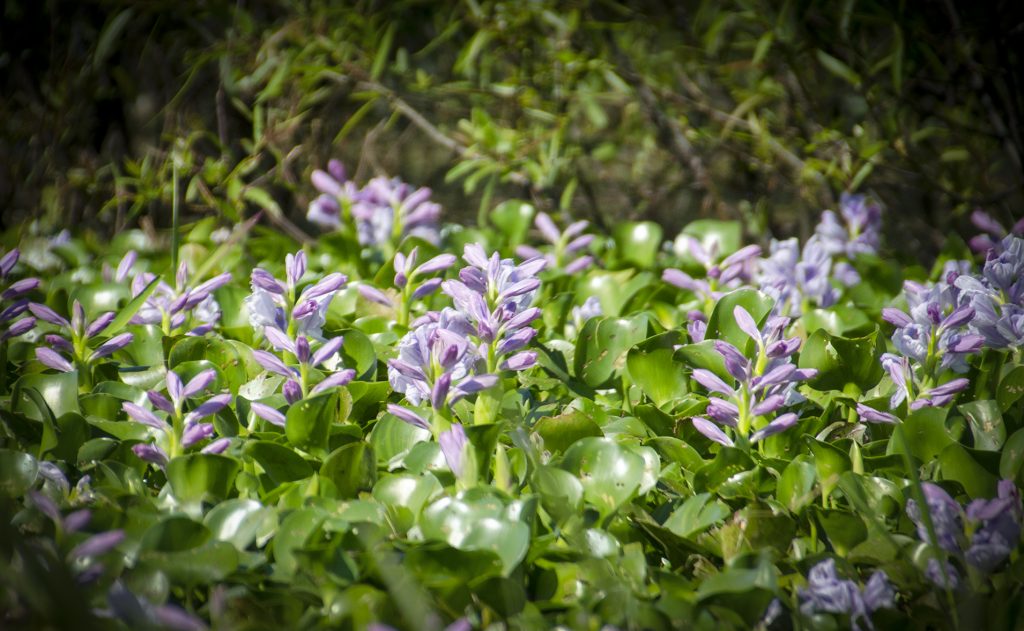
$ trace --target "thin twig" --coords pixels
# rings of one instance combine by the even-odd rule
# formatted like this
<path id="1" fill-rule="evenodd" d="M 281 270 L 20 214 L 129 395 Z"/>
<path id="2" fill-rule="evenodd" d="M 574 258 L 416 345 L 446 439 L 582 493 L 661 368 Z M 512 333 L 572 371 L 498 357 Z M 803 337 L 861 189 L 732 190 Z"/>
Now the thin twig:
<path id="1" fill-rule="evenodd" d="M 429 139 L 455 153 L 462 159 L 471 159 L 485 157 L 447 135 L 435 126 L 407 102 L 385 86 L 371 81 L 360 81 L 357 85 L 357 89 L 375 92 L 387 99 L 393 109 L 404 116 L 425 134 Z M 512 171 L 505 174 L 505 179 L 514 184 L 524 186 L 531 186 L 531 182 L 527 177 L 520 173 Z"/>

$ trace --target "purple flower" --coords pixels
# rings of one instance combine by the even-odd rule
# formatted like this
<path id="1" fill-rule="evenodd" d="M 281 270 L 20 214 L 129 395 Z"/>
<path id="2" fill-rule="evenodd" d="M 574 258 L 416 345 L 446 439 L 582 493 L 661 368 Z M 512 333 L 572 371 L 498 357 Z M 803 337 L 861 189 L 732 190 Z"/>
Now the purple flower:
<path id="1" fill-rule="evenodd" d="M 883 309 L 883 318 L 895 326 L 896 330 L 892 339 L 898 351 L 927 369 L 942 371 L 948 369 L 958 372 L 967 372 L 966 356 L 980 350 L 985 341 L 984 336 L 973 332 L 970 326 L 976 315 L 976 309 L 966 302 L 955 282 L 960 276 L 957 263 L 947 267 L 946 279 L 936 284 L 927 286 L 912 282 L 905 283 L 904 291 L 910 310 L 909 314 L 893 308 Z"/>
<path id="2" fill-rule="evenodd" d="M 175 371 L 168 371 L 165 378 L 167 397 L 156 391 L 147 391 L 147 397 L 153 406 L 174 420 L 173 424 L 155 413 L 131 402 L 122 402 L 122 407 L 131 419 L 157 430 L 156 441 L 164 444 L 167 450 L 158 444 L 140 444 L 133 446 L 133 451 L 142 459 L 163 467 L 171 457 L 179 455 L 178 449 L 187 449 L 211 437 L 215 431 L 212 424 L 198 422 L 217 413 L 231 402 L 231 394 L 217 394 L 205 400 L 189 412 L 184 412 L 185 402 L 201 394 L 212 386 L 216 379 L 216 372 L 211 368 L 197 374 L 185 384 Z"/>
<path id="3" fill-rule="evenodd" d="M 603 316 L 603 310 L 599 299 L 595 296 L 588 296 L 582 305 L 572 307 L 571 313 L 572 319 L 577 329 L 582 328 L 582 325 L 589 319 Z"/>
<path id="4" fill-rule="evenodd" d="M 35 278 L 24 278 L 7 285 L 10 275 L 20 256 L 20 251 L 16 248 L 0 256 L 0 302 L 15 301 L 0 310 L 0 325 L 11 323 L 0 335 L 0 342 L 23 335 L 33 329 L 36 323 L 35 317 L 28 317 L 12 322 L 16 318 L 24 313 L 30 308 L 30 304 L 24 296 L 40 286 L 40 281 Z"/>
<path id="5" fill-rule="evenodd" d="M 662 280 L 679 288 L 693 292 L 701 300 L 705 302 L 716 300 L 729 290 L 737 288 L 751 279 L 754 263 L 761 252 L 760 246 L 754 245 L 746 246 L 718 261 L 718 241 L 712 241 L 707 249 L 702 242 L 691 236 L 681 233 L 676 241 L 675 247 L 679 256 L 688 255 L 704 268 L 704 278 L 698 279 L 679 269 L 670 268 L 663 271 Z"/>
<path id="6" fill-rule="evenodd" d="M 534 334 L 524 331 L 541 313 L 540 309 L 531 306 L 541 282 L 536 275 L 548 264 L 544 258 L 535 258 L 518 265 L 509 259 L 501 259 L 497 252 L 488 258 L 479 244 L 468 244 L 465 248 L 463 259 L 470 265 L 459 272 L 460 280 L 449 280 L 442 283 L 443 291 L 452 298 L 456 308 L 470 326 L 469 334 L 478 339 L 484 353 L 488 371 L 498 370 L 503 356 L 518 351 Z M 504 362 L 509 366 L 518 365 L 523 362 Z"/>
<path id="7" fill-rule="evenodd" d="M 310 179 L 321 195 L 312 201 L 306 214 L 309 220 L 327 229 L 340 229 L 349 216 L 355 221 L 357 236 L 361 245 L 371 247 L 380 247 L 408 236 L 414 236 L 435 244 L 439 243 L 438 223 L 441 210 L 439 205 L 430 201 L 431 192 L 429 188 L 414 189 L 397 178 L 376 177 L 360 189 L 348 178 L 342 163 L 332 159 L 328 164 L 327 172 L 315 170 Z"/>
<path id="8" fill-rule="evenodd" d="M 366 300 L 388 307 L 393 306 L 392 299 L 380 290 L 366 283 L 360 283 L 357 288 L 361 296 Z"/>
<path id="9" fill-rule="evenodd" d="M 17 263 L 20 257 L 20 251 L 17 247 L 0 256 L 0 279 L 5 280 L 11 272 Z"/>
<path id="10" fill-rule="evenodd" d="M 312 395 L 332 387 L 347 385 L 355 376 L 355 371 L 350 369 L 339 371 L 328 376 L 310 390 L 308 380 L 311 371 L 326 363 L 332 363 L 343 345 L 343 336 L 337 336 L 322 343 L 316 350 L 312 350 L 310 339 L 303 335 L 299 335 L 293 340 L 274 326 L 266 326 L 263 332 L 267 340 L 276 350 L 288 352 L 298 360 L 299 367 L 290 366 L 277 356 L 264 350 L 254 350 L 253 355 L 257 362 L 266 370 L 285 377 L 286 397 L 290 402 L 294 402 L 286 389 L 293 383 L 298 390 L 298 399 L 308 390 Z"/>
<path id="11" fill-rule="evenodd" d="M 930 388 L 925 388 L 919 383 L 915 370 L 908 358 L 885 352 L 880 359 L 883 367 L 888 373 L 896 389 L 890 400 L 890 409 L 896 409 L 904 400 L 908 401 L 908 406 L 912 411 L 925 407 L 941 407 L 947 405 L 954 399 L 955 395 L 967 388 L 971 382 L 964 378 L 955 379 Z"/>
<path id="12" fill-rule="evenodd" d="M 969 239 L 969 244 L 974 251 L 983 255 L 993 251 L 997 254 L 1002 251 L 1005 240 L 1008 236 L 1024 236 L 1024 219 L 1018 220 L 1008 232 L 1001 223 L 980 209 L 976 209 L 970 216 L 971 223 L 983 233 Z"/>
<path id="13" fill-rule="evenodd" d="M 299 292 L 298 286 L 307 269 L 306 252 L 301 251 L 286 255 L 286 280 L 282 282 L 261 268 L 254 269 L 251 275 L 251 294 L 243 300 L 250 322 L 257 333 L 265 333 L 265 329 L 270 327 L 319 340 L 322 336 L 322 328 L 326 320 L 326 313 L 335 295 L 347 284 L 347 277 L 339 273 L 331 273 Z"/>
<path id="14" fill-rule="evenodd" d="M 454 423 L 449 430 L 443 432 L 438 436 L 438 441 L 445 459 L 456 478 L 460 478 L 463 474 L 464 470 L 464 461 L 465 451 L 469 441 L 461 424 Z"/>
<path id="15" fill-rule="evenodd" d="M 918 537 L 923 541 L 930 543 L 936 543 L 947 552 L 958 553 L 962 549 L 961 541 L 963 537 L 963 527 L 961 506 L 940 487 L 932 483 L 924 482 L 921 487 L 936 535 L 937 542 L 931 541 L 921 510 L 916 501 L 912 499 L 908 500 L 906 506 L 907 514 L 917 527 Z"/>
<path id="16" fill-rule="evenodd" d="M 593 257 L 584 253 L 594 239 L 594 235 L 582 234 L 590 223 L 586 221 L 578 221 L 571 224 L 562 232 L 547 213 L 540 212 L 535 215 L 534 224 L 541 235 L 552 247 L 551 251 L 545 253 L 531 246 L 523 245 L 516 248 L 516 255 L 525 260 L 540 258 L 546 259 L 548 269 L 560 269 L 565 273 L 571 275 L 582 271 L 594 263 Z"/>
<path id="17" fill-rule="evenodd" d="M 755 359 L 747 358 L 738 348 L 723 340 L 714 340 L 715 350 L 721 355 L 733 384 L 724 380 L 710 370 L 696 369 L 692 372 L 693 379 L 709 391 L 723 396 L 709 398 L 706 412 L 716 423 L 730 427 L 738 435 L 753 443 L 791 428 L 798 422 L 798 417 L 791 413 L 781 415 L 765 423 L 759 422 L 760 427 L 751 433 L 756 419 L 770 417 L 783 407 L 801 400 L 795 389 L 796 383 L 813 377 L 817 372 L 812 369 L 799 369 L 792 362 L 792 356 L 799 347 L 799 338 L 784 339 L 784 332 L 789 323 L 788 318 L 770 316 L 762 329 L 742 306 L 735 306 L 733 315 L 740 329 L 756 343 Z M 724 444 L 716 427 L 713 432 L 707 428 L 707 418 L 694 425 L 711 439 Z"/>
<path id="18" fill-rule="evenodd" d="M 843 193 L 840 200 L 840 211 L 838 215 L 830 210 L 824 211 L 816 231 L 826 252 L 831 256 L 842 255 L 851 260 L 862 254 L 876 254 L 879 248 L 882 210 L 880 205 L 864 196 Z"/>
<path id="19" fill-rule="evenodd" d="M 820 307 L 831 307 L 838 299 L 838 294 L 831 283 L 832 260 L 820 237 L 815 235 L 808 240 L 801 251 L 798 240 L 794 238 L 784 241 L 772 240 L 769 258 L 761 259 L 757 279 L 761 289 L 775 300 L 774 312 L 779 315 L 797 316 L 802 314 L 804 302 Z"/>
<path id="20" fill-rule="evenodd" d="M 160 324 L 167 334 L 182 328 L 190 328 L 188 332 L 195 333 L 197 328 L 213 325 L 219 320 L 221 314 L 219 305 L 213 297 L 213 292 L 230 282 L 232 275 L 225 272 L 192 288 L 188 287 L 189 276 L 187 265 L 183 260 L 176 273 L 174 287 L 161 280 L 131 321 L 134 324 Z M 134 275 L 131 285 L 132 296 L 137 296 L 157 277 L 147 271 Z"/>
<path id="21" fill-rule="evenodd" d="M 77 300 L 73 304 L 71 321 L 67 320 L 45 305 L 33 303 L 26 306 L 39 320 L 64 328 L 63 335 L 48 334 L 43 337 L 54 349 L 36 348 L 37 358 L 47 366 L 64 372 L 74 370 L 74 364 L 87 365 L 96 360 L 110 355 L 130 344 L 133 340 L 133 333 L 121 333 L 104 341 L 94 350 L 89 348 L 89 342 L 103 333 L 116 316 L 111 312 L 103 313 L 91 322 L 86 319 L 85 310 Z M 72 362 L 62 356 L 56 351 L 62 351 L 72 355 Z"/>
<path id="22" fill-rule="evenodd" d="M 286 419 L 285 415 L 276 409 L 262 403 L 256 402 L 250 402 L 250 408 L 256 416 L 270 423 L 279 427 L 284 428 L 286 424 Z"/>
<path id="23" fill-rule="evenodd" d="M 404 407 L 388 403 L 387 408 L 388 412 L 401 420 L 414 426 L 425 430 L 430 431 L 430 424 L 417 413 Z"/>
<path id="24" fill-rule="evenodd" d="M 899 423 L 899 418 L 890 413 L 880 411 L 860 403 L 856 405 L 857 414 L 862 421 L 874 423 L 896 424 Z"/>
<path id="25" fill-rule="evenodd" d="M 874 629 L 870 617 L 873 612 L 881 608 L 894 608 L 894 591 L 888 581 L 887 575 L 883 571 L 874 572 L 862 591 L 854 581 L 840 578 L 836 571 L 834 559 L 829 558 L 815 565 L 809 572 L 807 587 L 798 589 L 801 611 L 806 617 L 821 613 L 841 614 L 849 616 L 852 629 Z"/>
<path id="26" fill-rule="evenodd" d="M 1003 240 L 999 251 L 991 250 L 980 275 L 960 274 L 952 280 L 960 294 L 962 302 L 973 308 L 975 315 L 969 326 L 972 333 L 981 337 L 985 346 L 996 349 L 1018 349 L 1024 346 L 1024 239 L 1011 236 Z"/>
<path id="27" fill-rule="evenodd" d="M 939 547 L 987 575 L 993 572 L 1019 547 L 1024 515 L 1019 492 L 1013 480 L 1002 480 L 998 485 L 997 497 L 990 499 L 975 499 L 968 504 L 965 510 L 941 488 L 931 483 L 921 483 Z M 953 565 L 945 561 L 941 562 L 933 558 L 929 560 L 925 575 L 932 583 L 942 588 L 948 587 L 954 590 L 960 585 L 959 575 Z M 916 525 L 918 537 L 926 543 L 932 543 L 919 506 L 913 499 L 907 501 L 906 513 Z"/>
<path id="28" fill-rule="evenodd" d="M 111 551 L 123 542 L 126 536 L 124 530 L 110 530 L 90 537 L 71 550 L 68 555 L 69 559 L 77 559 L 81 558 L 101 556 Z"/>
<path id="29" fill-rule="evenodd" d="M 412 330 L 403 337 L 398 346 L 398 357 L 388 361 L 389 381 L 395 391 L 403 394 L 410 403 L 417 405 L 424 401 L 430 401 L 435 409 L 442 410 L 462 397 L 494 384 L 497 379 L 492 375 L 473 376 L 475 365 L 480 359 L 479 351 L 466 340 L 473 330 L 467 319 L 453 309 L 445 308 L 436 321 L 429 321 Z"/>
<path id="30" fill-rule="evenodd" d="M 992 573 L 1018 546 L 1021 538 L 1022 518 L 1024 518 L 1019 491 L 1012 480 L 1001 480 L 998 485 L 998 496 L 990 500 L 976 499 L 968 504 L 965 511 L 967 520 L 975 525 L 968 549 L 965 554 L 967 562 L 986 573 Z"/>
<path id="31" fill-rule="evenodd" d="M 74 366 L 54 350 L 44 347 L 36 347 L 35 352 L 36 358 L 44 365 L 60 372 L 70 372 L 74 371 Z"/>
<path id="32" fill-rule="evenodd" d="M 212 441 L 200 450 L 202 454 L 220 454 L 227 450 L 231 443 L 231 438 L 223 437 Z"/>

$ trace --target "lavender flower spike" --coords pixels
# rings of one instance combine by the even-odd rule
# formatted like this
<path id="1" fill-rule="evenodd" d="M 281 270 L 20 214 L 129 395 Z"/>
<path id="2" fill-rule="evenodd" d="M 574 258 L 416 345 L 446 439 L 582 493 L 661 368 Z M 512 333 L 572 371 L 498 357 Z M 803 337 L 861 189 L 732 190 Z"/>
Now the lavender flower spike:
<path id="1" fill-rule="evenodd" d="M 455 423 L 450 429 L 441 433 L 438 439 L 439 444 L 446 461 L 450 468 L 457 478 L 461 478 L 464 472 L 464 462 L 465 450 L 468 443 L 467 437 L 461 424 Z"/>

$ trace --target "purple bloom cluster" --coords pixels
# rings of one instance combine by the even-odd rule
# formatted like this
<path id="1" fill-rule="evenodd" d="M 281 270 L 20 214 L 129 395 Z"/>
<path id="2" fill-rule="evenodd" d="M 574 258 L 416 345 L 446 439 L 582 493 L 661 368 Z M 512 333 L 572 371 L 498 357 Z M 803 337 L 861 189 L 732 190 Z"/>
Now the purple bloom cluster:
<path id="1" fill-rule="evenodd" d="M 23 335 L 34 328 L 36 321 L 32 316 L 19 319 L 29 308 L 29 303 L 25 295 L 39 287 L 41 282 L 36 278 L 26 278 L 11 282 L 12 272 L 20 256 L 20 251 L 16 248 L 0 256 L 0 326 L 5 328 L 0 335 L 0 342 Z"/>
<path id="2" fill-rule="evenodd" d="M 967 388 L 971 384 L 967 378 L 957 378 L 935 386 L 927 387 L 918 377 L 913 365 L 908 358 L 889 353 L 884 353 L 881 358 L 882 365 L 889 375 L 896 389 L 890 400 L 890 409 L 896 409 L 903 401 L 907 401 L 909 410 L 916 410 L 925 407 L 942 407 L 949 404 L 957 394 Z"/>
<path id="3" fill-rule="evenodd" d="M 722 340 L 714 340 L 715 350 L 723 357 L 727 371 L 735 381 L 734 385 L 727 383 L 710 370 L 698 369 L 693 370 L 693 378 L 706 389 L 723 397 L 709 397 L 706 413 L 714 422 L 704 417 L 693 417 L 693 423 L 697 430 L 710 439 L 726 446 L 732 446 L 735 442 L 718 426 L 723 425 L 731 428 L 737 436 L 752 443 L 791 428 L 799 421 L 796 413 L 784 413 L 750 434 L 756 419 L 772 415 L 796 399 L 795 384 L 818 373 L 813 369 L 798 369 L 791 359 L 800 346 L 800 338 L 784 338 L 784 332 L 789 323 L 789 318 L 774 316 L 769 318 L 762 333 L 752 316 L 741 306 L 735 306 L 734 315 L 739 326 L 757 345 L 756 358 L 750 359 L 730 343 Z"/>
<path id="4" fill-rule="evenodd" d="M 62 328 L 64 335 L 52 333 L 44 335 L 44 339 L 51 347 L 36 347 L 35 353 L 38 360 L 46 366 L 61 372 L 73 372 L 76 368 L 75 364 L 86 366 L 98 359 L 108 356 L 130 344 L 134 338 L 132 333 L 122 333 L 109 338 L 93 350 L 88 343 L 94 338 L 100 337 L 115 318 L 114 312 L 105 312 L 92 321 L 87 321 L 83 306 L 77 300 L 73 302 L 71 322 L 44 304 L 32 303 L 27 306 L 37 319 Z M 70 362 L 62 353 L 72 356 Z"/>
<path id="5" fill-rule="evenodd" d="M 761 253 L 761 246 L 753 245 L 746 246 L 719 260 L 718 242 L 714 240 L 707 249 L 697 238 L 683 234 L 677 240 L 677 246 L 682 244 L 685 252 L 705 269 L 705 278 L 696 278 L 679 269 L 668 268 L 663 271 L 662 280 L 679 288 L 691 291 L 703 302 L 708 303 L 718 299 L 728 291 L 734 289 L 751 280 L 756 260 Z"/>
<path id="6" fill-rule="evenodd" d="M 307 219 L 328 229 L 339 229 L 349 216 L 355 221 L 358 240 L 362 246 L 377 247 L 396 243 L 406 236 L 414 236 L 436 245 L 440 240 L 438 225 L 441 209 L 437 203 L 430 201 L 431 190 L 425 187 L 414 188 L 397 178 L 375 177 L 360 189 L 348 178 L 344 167 L 340 161 L 330 160 L 327 171 L 315 170 L 311 177 L 312 184 L 322 193 L 309 205 Z"/>
<path id="7" fill-rule="evenodd" d="M 273 326 L 267 326 L 264 330 L 265 337 L 274 349 L 280 352 L 285 352 L 296 358 L 298 366 L 290 366 L 278 356 L 263 350 L 254 350 L 253 355 L 257 362 L 266 370 L 285 378 L 282 388 L 285 398 L 290 405 L 310 394 L 317 394 L 333 387 L 344 386 L 355 378 L 355 371 L 351 369 L 344 369 L 327 376 L 310 389 L 309 382 L 311 371 L 330 361 L 337 355 L 343 344 L 343 336 L 338 336 L 324 342 L 314 352 L 309 338 L 300 334 L 293 339 L 279 329 Z M 253 403 L 251 408 L 260 417 L 276 425 L 284 427 L 284 415 L 266 405 Z"/>
<path id="8" fill-rule="evenodd" d="M 840 200 L 840 210 L 838 214 L 831 210 L 824 210 L 815 231 L 826 252 L 832 256 L 842 255 L 849 259 L 865 254 L 876 254 L 880 244 L 881 220 L 882 208 L 877 202 L 863 195 L 843 193 Z"/>
<path id="9" fill-rule="evenodd" d="M 848 615 L 852 629 L 874 629 L 870 616 L 878 609 L 894 607 L 895 593 L 884 571 L 878 571 L 872 574 L 862 590 L 855 581 L 840 578 L 837 573 L 834 560 L 830 558 L 815 565 L 809 572 L 807 587 L 798 590 L 801 611 L 806 617 L 821 613 L 828 613 Z"/>
<path id="10" fill-rule="evenodd" d="M 926 482 L 921 485 L 937 541 L 931 540 L 920 506 L 913 499 L 907 500 L 906 513 L 916 526 L 918 537 L 923 541 L 936 545 L 954 557 L 985 573 L 993 573 L 1019 545 L 1024 517 L 1019 491 L 1012 480 L 1002 480 L 998 485 L 997 497 L 990 499 L 975 499 L 964 508 L 939 486 Z M 926 574 L 937 585 L 946 586 L 947 582 L 943 576 L 943 566 L 935 559 L 931 559 Z M 959 576 L 954 566 L 945 562 L 949 586 L 954 589 L 959 582 Z"/>
<path id="11" fill-rule="evenodd" d="M 985 339 L 980 335 L 970 332 L 969 325 L 975 316 L 975 309 L 960 300 L 960 291 L 954 284 L 945 281 L 928 286 L 909 281 L 903 286 L 910 313 L 894 308 L 883 309 L 882 317 L 896 327 L 892 340 L 898 352 L 923 366 L 929 375 L 949 369 L 962 373 L 967 371 L 966 356 L 980 351 Z M 947 276 L 951 280 L 956 278 L 957 272 L 951 268 Z"/>
<path id="12" fill-rule="evenodd" d="M 182 328 L 189 328 L 188 335 L 203 335 L 212 330 L 214 325 L 218 322 L 221 314 L 219 305 L 212 295 L 214 291 L 230 282 L 232 275 L 228 273 L 223 273 L 192 288 L 188 287 L 188 265 L 182 260 L 176 273 L 174 287 L 161 280 L 131 321 L 132 324 L 160 324 L 167 336 Z M 134 275 L 131 285 L 132 296 L 137 296 L 157 277 L 153 274 L 145 272 Z M 134 262 L 133 252 L 125 255 L 119 268 L 119 274 L 128 261 Z M 126 270 L 122 279 L 128 275 Z"/>
<path id="13" fill-rule="evenodd" d="M 547 269 L 558 269 L 569 275 L 583 271 L 594 263 L 594 257 L 588 254 L 583 254 L 593 241 L 595 235 L 582 233 L 590 223 L 584 220 L 573 222 L 562 232 L 547 213 L 538 212 L 533 223 L 541 235 L 552 247 L 548 254 L 528 245 L 521 245 L 516 248 L 516 255 L 525 260 L 540 258 L 547 260 Z"/>
<path id="14" fill-rule="evenodd" d="M 831 281 L 832 259 L 821 236 L 814 235 L 805 244 L 802 251 L 796 238 L 781 241 L 775 240 L 771 241 L 769 258 L 761 259 L 757 276 L 760 289 L 775 300 L 774 312 L 779 315 L 797 317 L 809 306 L 826 307 L 834 305 L 840 296 Z"/>
<path id="15" fill-rule="evenodd" d="M 1003 248 L 1005 244 L 1005 239 L 1009 236 L 1024 237 L 1024 218 L 1018 220 L 1008 232 L 1005 227 L 992 217 L 980 209 L 972 212 L 970 219 L 973 225 L 983 232 L 969 240 L 969 244 L 972 250 L 980 254 L 986 254 L 994 250 L 997 255 Z"/>
<path id="16" fill-rule="evenodd" d="M 983 338 L 985 346 L 996 349 L 1018 349 L 1024 346 L 1024 238 L 1010 236 L 1003 240 L 999 251 L 991 248 L 980 275 L 961 274 L 952 281 L 960 293 L 960 299 L 974 310 L 974 317 L 969 324 L 971 331 Z"/>
<path id="17" fill-rule="evenodd" d="M 306 287 L 300 293 L 298 286 L 307 269 L 307 258 L 305 252 L 300 251 L 295 254 L 286 254 L 286 278 L 282 282 L 264 269 L 257 267 L 251 273 L 251 294 L 243 300 L 249 315 L 250 322 L 258 334 L 266 335 L 268 329 L 275 329 L 287 337 L 301 335 L 318 340 L 322 339 L 322 328 L 326 320 L 326 312 L 337 292 L 347 284 L 347 277 L 340 273 L 330 273 L 319 281 Z"/>
<path id="18" fill-rule="evenodd" d="M 463 259 L 469 264 L 459 272 L 459 280 L 447 280 L 442 285 L 443 291 L 452 298 L 456 308 L 472 325 L 471 335 L 479 341 L 487 372 L 493 372 L 500 369 L 518 371 L 532 367 L 536 362 L 536 352 L 522 351 L 538 332 L 530 324 L 542 314 L 539 308 L 531 306 L 541 282 L 536 275 L 548 265 L 545 258 L 534 258 L 517 265 L 510 259 L 503 259 L 495 252 L 489 258 L 479 244 L 465 245 Z"/>
<path id="19" fill-rule="evenodd" d="M 142 443 L 132 446 L 135 455 L 146 461 L 164 467 L 171 458 L 213 436 L 215 427 L 210 423 L 200 422 L 205 418 L 214 415 L 231 402 L 231 394 L 219 394 L 212 396 L 187 413 L 184 409 L 186 401 L 196 397 L 211 386 L 217 377 L 215 371 L 210 369 L 200 372 L 185 384 L 175 372 L 168 370 L 165 381 L 168 397 L 155 390 L 147 391 L 147 397 L 154 408 L 166 414 L 168 418 L 163 418 L 150 410 L 131 402 L 123 402 L 122 407 L 131 419 L 158 431 L 157 444 Z M 219 438 L 202 448 L 202 453 L 221 453 L 230 445 L 230 438 Z"/>
<path id="20" fill-rule="evenodd" d="M 394 284 L 400 296 L 398 315 L 398 323 L 404 326 L 408 324 L 409 313 L 412 303 L 434 293 L 442 284 L 442 278 L 434 275 L 444 272 L 457 262 L 455 255 L 445 253 L 436 256 L 418 266 L 418 247 L 414 247 L 407 256 L 400 252 L 395 255 L 393 266 L 395 271 Z M 394 306 L 392 298 L 373 286 L 365 283 L 358 286 L 360 294 L 367 300 L 389 307 Z"/>
<path id="21" fill-rule="evenodd" d="M 450 406 L 463 397 L 491 387 L 498 382 L 494 374 L 475 374 L 480 358 L 479 350 L 466 339 L 473 334 L 473 327 L 464 315 L 449 307 L 436 314 L 436 319 L 425 321 L 403 337 L 398 346 L 398 357 L 388 361 L 389 382 L 395 391 L 404 394 L 406 399 L 415 406 L 427 400 L 435 411 L 445 414 Z M 425 429 L 431 429 L 431 424 L 416 412 L 396 405 L 388 405 L 389 412 L 412 424 Z"/>

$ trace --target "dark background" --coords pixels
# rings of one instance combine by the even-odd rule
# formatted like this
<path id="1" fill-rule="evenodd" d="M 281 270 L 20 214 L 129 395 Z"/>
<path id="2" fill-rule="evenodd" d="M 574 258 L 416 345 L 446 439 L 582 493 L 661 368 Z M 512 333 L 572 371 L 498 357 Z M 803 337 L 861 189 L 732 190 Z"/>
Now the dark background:
<path id="1" fill-rule="evenodd" d="M 173 175 L 177 172 L 187 220 L 215 214 L 229 224 L 263 207 L 267 220 L 299 237 L 314 231 L 303 217 L 313 190 L 307 176 L 331 157 L 342 157 L 358 181 L 383 173 L 433 187 L 448 219 L 471 221 L 504 199 L 519 198 L 607 226 L 621 219 L 650 218 L 665 224 L 668 236 L 694 217 L 743 218 L 755 239 L 809 232 L 822 208 L 833 207 L 844 189 L 872 193 L 888 208 L 886 230 L 900 252 L 927 258 L 952 234 L 972 234 L 966 215 L 979 206 L 1007 225 L 1024 214 L 1022 150 L 1024 20 L 1020 2 L 887 1 L 529 2 L 285 2 L 54 1 L 7 0 L 0 16 L 0 205 L 4 229 L 45 233 L 71 226 L 109 234 L 131 224 L 153 229 L 169 225 Z"/>

